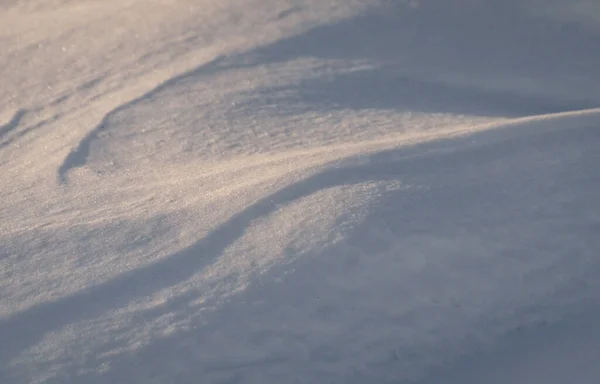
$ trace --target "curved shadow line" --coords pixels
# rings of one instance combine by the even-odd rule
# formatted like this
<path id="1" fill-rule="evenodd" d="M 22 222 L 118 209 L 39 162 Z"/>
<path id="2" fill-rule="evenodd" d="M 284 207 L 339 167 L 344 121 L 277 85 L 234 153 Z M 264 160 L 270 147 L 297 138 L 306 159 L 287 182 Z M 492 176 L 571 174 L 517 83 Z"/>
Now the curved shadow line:
<path id="1" fill-rule="evenodd" d="M 25 109 L 18 109 L 13 116 L 10 121 L 3 125 L 0 125 L 0 139 L 5 135 L 11 131 L 17 128 L 20 122 L 27 112 Z"/>
<path id="2" fill-rule="evenodd" d="M 595 127 L 583 127 L 578 137 L 573 130 L 559 130 L 551 131 L 518 127 L 518 136 L 499 132 L 486 132 L 467 137 L 444 140 L 408 148 L 385 150 L 371 156 L 367 164 L 345 166 L 338 168 L 330 168 L 290 185 L 263 198 L 233 216 L 192 246 L 154 263 L 120 275 L 110 280 L 55 301 L 36 305 L 0 321 L 0 363 L 41 341 L 46 333 L 55 331 L 73 322 L 95 317 L 107 311 L 125 307 L 133 298 L 146 296 L 190 278 L 219 257 L 228 247 L 241 237 L 254 220 L 267 216 L 278 210 L 280 205 L 285 205 L 323 189 L 341 185 L 351 185 L 370 181 L 397 180 L 401 175 L 405 178 L 425 177 L 433 170 L 450 172 L 454 169 L 485 161 L 494 161 L 541 143 L 558 145 L 573 137 L 591 142 L 598 139 L 598 133 Z M 499 138 L 504 145 L 496 145 Z M 483 139 L 474 144 L 474 138 Z"/>
<path id="3" fill-rule="evenodd" d="M 400 174 L 404 170 L 398 166 L 382 169 L 373 169 L 373 164 L 336 169 L 327 170 L 286 187 L 256 202 L 234 216 L 190 247 L 154 263 L 123 274 L 101 284 L 85 289 L 67 297 L 51 302 L 39 304 L 0 321 L 0 362 L 6 360 L 38 342 L 47 333 L 61 328 L 74 321 L 91 318 L 109 310 L 126 306 L 132 298 L 151 295 L 160 290 L 189 278 L 216 259 L 223 253 L 226 248 L 242 236 L 252 221 L 270 214 L 277 210 L 281 204 L 286 204 L 320 190 L 338 185 L 362 182 Z"/>
<path id="4" fill-rule="evenodd" d="M 230 68 L 230 66 L 220 64 L 225 60 L 226 56 L 218 56 L 218 57 L 198 67 L 168 79 L 144 94 L 116 107 L 104 115 L 100 123 L 85 136 L 81 140 L 77 146 L 68 154 L 59 167 L 57 173 L 57 177 L 58 183 L 62 185 L 66 184 L 68 180 L 67 176 L 68 172 L 74 168 L 84 166 L 89 156 L 92 142 L 98 138 L 99 133 L 105 130 L 108 126 L 108 120 L 112 117 L 120 112 L 151 98 L 151 97 L 172 85 L 184 79 L 198 74 L 202 71 L 207 71 L 208 74 Z"/>

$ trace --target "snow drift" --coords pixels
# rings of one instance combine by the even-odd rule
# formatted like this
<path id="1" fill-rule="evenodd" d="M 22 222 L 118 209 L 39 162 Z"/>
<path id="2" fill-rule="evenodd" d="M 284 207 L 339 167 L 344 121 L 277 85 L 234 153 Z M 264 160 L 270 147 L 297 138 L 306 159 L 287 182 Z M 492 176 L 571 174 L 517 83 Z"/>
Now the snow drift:
<path id="1" fill-rule="evenodd" d="M 5 383 L 205 382 L 210 383 L 533 383 L 596 382 L 600 377 L 595 357 L 600 355 L 600 258 L 600 178 L 598 174 L 600 124 L 600 25 L 590 1 L 345 1 L 287 0 L 76 2 L 0 1 L 0 44 L 4 50 L 0 94 L 0 382 Z"/>

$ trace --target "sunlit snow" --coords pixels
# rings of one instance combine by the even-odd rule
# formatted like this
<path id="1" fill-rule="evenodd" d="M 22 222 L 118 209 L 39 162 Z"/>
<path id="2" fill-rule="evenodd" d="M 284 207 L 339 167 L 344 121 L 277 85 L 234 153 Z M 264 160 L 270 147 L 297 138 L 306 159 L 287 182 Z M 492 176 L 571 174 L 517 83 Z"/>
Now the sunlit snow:
<path id="1" fill-rule="evenodd" d="M 0 383 L 264 383 L 553 384 L 600 383 L 600 6 L 587 0 L 0 0 Z"/>

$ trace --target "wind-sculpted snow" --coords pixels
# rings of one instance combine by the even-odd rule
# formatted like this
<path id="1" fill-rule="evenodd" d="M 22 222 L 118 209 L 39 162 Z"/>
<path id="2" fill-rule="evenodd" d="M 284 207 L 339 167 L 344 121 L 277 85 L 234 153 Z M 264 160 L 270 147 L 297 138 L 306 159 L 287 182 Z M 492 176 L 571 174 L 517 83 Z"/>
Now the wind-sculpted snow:
<path id="1" fill-rule="evenodd" d="M 450 124 L 474 123 L 475 119 L 516 117 L 590 108 L 600 104 L 598 68 L 599 34 L 565 28 L 527 12 L 516 2 L 493 3 L 471 2 L 468 19 L 457 5 L 441 2 L 423 2 L 415 9 L 402 4 L 383 6 L 349 19 L 311 29 L 303 33 L 212 62 L 167 81 L 151 91 L 112 110 L 69 154 L 58 169 L 58 178 L 63 184 L 70 169 L 88 164 L 106 171 L 106 166 L 116 162 L 127 167 L 150 158 L 176 162 L 192 153 L 202 159 L 268 152 L 296 147 L 315 147 L 327 143 L 364 141 L 364 119 L 382 119 L 377 128 L 379 136 L 390 135 L 419 126 L 446 125 L 438 116 L 443 115 L 454 118 Z M 437 116 L 435 122 L 425 119 L 399 124 L 415 115 Z M 344 136 L 330 129 L 331 124 L 344 125 Z M 143 115 L 143 128 L 134 122 Z M 179 145 L 168 145 L 169 140 L 176 140 Z M 293 132 L 294 142 L 287 140 Z"/>
<path id="2" fill-rule="evenodd" d="M 470 0 L 443 1 L 197 0 L 106 2 L 56 0 L 0 3 L 0 44 L 6 54 L 0 70 L 0 270 L 0 383 L 351 383 L 474 384 L 596 382 L 600 379 L 596 356 L 600 353 L 600 238 L 600 109 L 600 23 L 590 1 Z"/>
<path id="3" fill-rule="evenodd" d="M 101 122 L 84 137 L 80 142 L 77 147 L 70 152 L 58 169 L 58 181 L 62 184 L 66 183 L 67 179 L 67 173 L 73 168 L 85 165 L 90 152 L 90 147 L 101 132 L 107 129 L 108 121 L 111 116 L 134 106 L 139 103 L 152 98 L 157 93 L 173 84 L 181 81 L 192 75 L 202 75 L 203 72 L 208 71 L 208 73 L 218 70 L 219 58 L 218 58 L 190 72 L 187 72 L 169 79 L 143 95 L 117 107 L 112 110 L 102 118 Z"/>
<path id="4" fill-rule="evenodd" d="M 207 325 L 157 340 L 118 364 L 107 376 L 78 378 L 73 381 L 145 380 L 155 374 L 160 382 L 175 374 L 182 383 L 199 375 L 217 383 L 223 377 L 237 378 L 240 382 L 289 381 L 302 374 L 310 381 L 346 382 L 404 380 L 463 351 L 483 347 L 515 328 L 566 316 L 576 300 L 595 300 L 598 287 L 595 277 L 600 267 L 594 253 L 599 245 L 595 235 L 600 219 L 596 214 L 598 184 L 595 166 L 600 159 L 596 148 L 600 138 L 593 118 L 587 125 L 563 130 L 549 120 L 546 127 L 521 125 L 456 140 L 372 154 L 366 160 L 350 159 L 273 193 L 242 210 L 188 248 L 159 261 L 61 299 L 29 308 L 3 321 L 0 327 L 3 349 L 2 357 L 7 361 L 43 339 L 44 335 L 116 310 L 137 297 L 150 297 L 161 290 L 187 280 L 215 262 L 262 218 L 268 218 L 318 191 L 369 183 L 397 183 L 402 188 L 393 188 L 372 204 L 366 217 L 352 226 L 339 242 L 311 252 L 293 264 L 273 269 L 213 314 Z M 190 306 L 195 294 L 172 297 L 168 312 L 177 313 Z"/>

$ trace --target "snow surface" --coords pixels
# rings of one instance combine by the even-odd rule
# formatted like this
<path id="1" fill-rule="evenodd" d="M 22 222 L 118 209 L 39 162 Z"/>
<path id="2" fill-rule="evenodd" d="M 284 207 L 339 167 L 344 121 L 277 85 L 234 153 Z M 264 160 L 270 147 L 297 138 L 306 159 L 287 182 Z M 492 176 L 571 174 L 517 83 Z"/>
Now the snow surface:
<path id="1" fill-rule="evenodd" d="M 600 8 L 594 0 L 102 0 L 0 0 L 0 383 L 410 383 L 414 384 L 599 383 L 600 375 L 600 108 Z"/>

